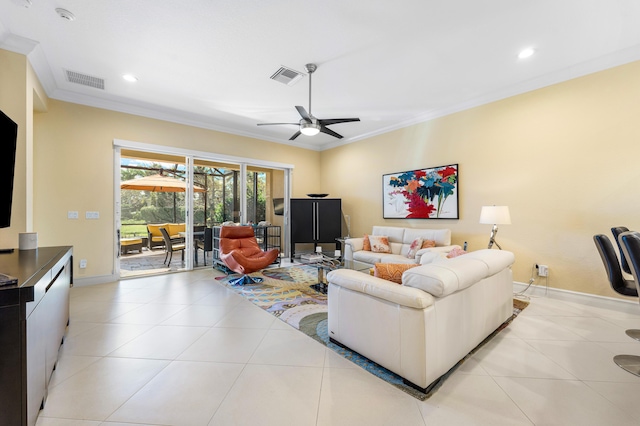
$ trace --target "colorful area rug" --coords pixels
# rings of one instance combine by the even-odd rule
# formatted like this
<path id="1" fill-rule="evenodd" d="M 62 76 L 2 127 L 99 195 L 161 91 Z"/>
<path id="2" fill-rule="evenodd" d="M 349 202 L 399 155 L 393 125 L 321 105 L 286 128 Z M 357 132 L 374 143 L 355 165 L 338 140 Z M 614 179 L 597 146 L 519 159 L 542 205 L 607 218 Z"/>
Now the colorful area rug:
<path id="1" fill-rule="evenodd" d="M 462 360 L 430 387 L 426 393 L 405 384 L 401 377 L 359 354 L 353 351 L 330 342 L 327 329 L 327 295 L 314 290 L 310 286 L 317 283 L 317 268 L 309 265 L 296 265 L 289 267 L 266 269 L 259 273 L 250 274 L 254 276 L 264 278 L 263 283 L 240 286 L 229 285 L 229 280 L 239 275 L 232 275 L 216 278 L 226 286 L 290 325 L 325 345 L 341 356 L 353 362 L 362 368 L 418 399 L 425 400 L 467 359 L 504 328 L 526 307 L 529 303 L 514 299 L 514 308 L 512 317 L 482 342 Z"/>

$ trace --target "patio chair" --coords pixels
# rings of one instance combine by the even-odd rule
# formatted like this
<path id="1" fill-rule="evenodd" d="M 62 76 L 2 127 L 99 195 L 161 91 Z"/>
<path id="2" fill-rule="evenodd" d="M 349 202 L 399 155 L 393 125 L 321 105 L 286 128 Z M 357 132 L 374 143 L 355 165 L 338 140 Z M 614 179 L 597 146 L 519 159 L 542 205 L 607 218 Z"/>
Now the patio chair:
<path id="1" fill-rule="evenodd" d="M 184 257 L 185 243 L 177 243 L 173 242 L 169 235 L 167 231 L 164 227 L 161 227 L 160 230 L 164 240 L 166 253 L 165 258 L 164 264 L 170 265 L 172 260 L 172 255 L 174 251 L 181 251 L 181 259 L 184 263 Z M 167 264 L 167 257 L 170 260 Z"/>

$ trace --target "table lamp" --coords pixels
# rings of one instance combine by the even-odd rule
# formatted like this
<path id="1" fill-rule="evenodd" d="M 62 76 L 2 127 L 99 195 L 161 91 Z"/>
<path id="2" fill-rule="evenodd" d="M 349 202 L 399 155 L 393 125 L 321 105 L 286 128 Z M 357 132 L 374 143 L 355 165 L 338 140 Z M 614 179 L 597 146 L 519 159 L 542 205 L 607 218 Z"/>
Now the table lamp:
<path id="1" fill-rule="evenodd" d="M 481 210 L 480 221 L 481 224 L 493 224 L 493 227 L 491 231 L 488 249 L 491 249 L 494 243 L 501 250 L 502 250 L 499 244 L 495 241 L 495 237 L 498 231 L 498 224 L 511 224 L 510 214 L 508 206 L 483 206 Z"/>

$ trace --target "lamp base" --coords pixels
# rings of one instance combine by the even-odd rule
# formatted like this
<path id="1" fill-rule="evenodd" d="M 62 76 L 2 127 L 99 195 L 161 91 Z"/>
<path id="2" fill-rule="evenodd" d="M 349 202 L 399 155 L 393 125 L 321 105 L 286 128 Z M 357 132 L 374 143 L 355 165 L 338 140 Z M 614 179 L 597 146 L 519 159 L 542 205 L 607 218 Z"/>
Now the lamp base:
<path id="1" fill-rule="evenodd" d="M 498 247 L 498 249 L 502 250 L 501 246 L 495 241 L 495 237 L 498 231 L 498 228 L 496 224 L 494 224 L 490 235 L 490 240 L 488 245 L 488 249 L 491 249 L 494 243 L 497 247 Z"/>
<path id="2" fill-rule="evenodd" d="M 502 250 L 501 246 L 492 238 L 489 243 L 488 245 L 488 249 L 491 249 L 494 244 L 496 245 L 498 249 Z"/>

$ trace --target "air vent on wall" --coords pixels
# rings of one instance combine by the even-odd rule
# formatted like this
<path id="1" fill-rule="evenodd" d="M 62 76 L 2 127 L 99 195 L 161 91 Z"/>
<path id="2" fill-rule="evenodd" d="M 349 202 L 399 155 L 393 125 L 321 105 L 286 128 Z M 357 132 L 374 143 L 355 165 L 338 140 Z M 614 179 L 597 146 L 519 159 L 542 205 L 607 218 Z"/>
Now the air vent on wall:
<path id="1" fill-rule="evenodd" d="M 294 84 L 304 76 L 304 74 L 289 68 L 282 66 L 273 74 L 270 78 L 274 80 L 290 86 Z"/>
<path id="2" fill-rule="evenodd" d="M 67 81 L 73 83 L 104 90 L 104 79 L 96 77 L 91 76 L 77 72 L 65 70 Z"/>

